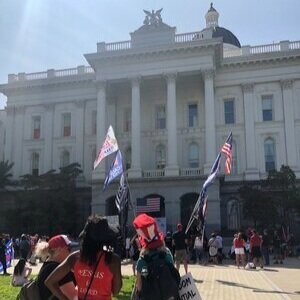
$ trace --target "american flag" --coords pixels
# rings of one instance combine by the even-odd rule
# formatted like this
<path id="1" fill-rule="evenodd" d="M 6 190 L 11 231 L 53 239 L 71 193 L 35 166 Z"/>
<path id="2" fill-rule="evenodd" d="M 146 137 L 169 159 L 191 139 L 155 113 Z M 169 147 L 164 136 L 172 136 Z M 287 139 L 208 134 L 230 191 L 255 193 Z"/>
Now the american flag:
<path id="1" fill-rule="evenodd" d="M 137 198 L 136 208 L 136 212 L 137 214 L 151 212 L 156 212 L 160 211 L 160 198 L 158 197 L 155 197 L 151 198 Z"/>
<path id="2" fill-rule="evenodd" d="M 225 168 L 225 172 L 226 174 L 230 174 L 231 173 L 232 163 L 232 132 L 231 132 L 228 137 L 221 150 L 221 152 L 225 154 L 226 155 Z"/>

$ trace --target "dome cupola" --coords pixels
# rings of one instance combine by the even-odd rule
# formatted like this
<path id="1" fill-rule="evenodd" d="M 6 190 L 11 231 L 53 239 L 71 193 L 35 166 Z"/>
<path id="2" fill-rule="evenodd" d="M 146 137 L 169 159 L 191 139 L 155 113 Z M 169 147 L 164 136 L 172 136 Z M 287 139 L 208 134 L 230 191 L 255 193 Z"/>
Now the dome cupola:
<path id="1" fill-rule="evenodd" d="M 213 3 L 211 3 L 211 7 L 210 8 L 206 14 L 205 16 L 206 22 L 206 28 L 209 28 L 218 26 L 218 22 L 219 14 L 213 6 Z"/>
<path id="2" fill-rule="evenodd" d="M 240 42 L 239 41 L 235 35 L 229 30 L 218 25 L 219 14 L 215 8 L 214 9 L 213 4 L 212 2 L 210 8 L 208 11 L 205 16 L 206 22 L 206 28 L 201 32 L 206 32 L 211 31 L 212 33 L 212 38 L 220 38 L 220 36 L 223 40 L 224 46 L 225 48 L 232 47 L 236 47 L 241 48 Z"/>

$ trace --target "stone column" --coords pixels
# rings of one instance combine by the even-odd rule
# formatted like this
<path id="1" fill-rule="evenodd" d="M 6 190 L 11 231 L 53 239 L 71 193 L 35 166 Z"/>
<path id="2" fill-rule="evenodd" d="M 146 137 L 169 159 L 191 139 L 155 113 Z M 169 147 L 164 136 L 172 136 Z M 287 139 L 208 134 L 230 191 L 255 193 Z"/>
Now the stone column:
<path id="1" fill-rule="evenodd" d="M 205 145 L 206 153 L 204 169 L 204 174 L 209 174 L 211 170 L 212 165 L 216 158 L 216 141 L 215 118 L 215 109 L 214 86 L 214 70 L 210 69 L 203 72 L 204 78 L 205 102 Z"/>
<path id="2" fill-rule="evenodd" d="M 46 172 L 52 169 L 53 169 L 53 133 L 54 121 L 53 123 L 54 115 L 54 105 L 50 104 L 47 104 L 45 108 L 46 110 L 45 114 L 44 131 L 43 129 L 45 140 L 44 163 L 44 168 L 43 172 Z"/>
<path id="3" fill-rule="evenodd" d="M 84 122 L 85 105 L 84 101 L 77 101 L 76 104 L 76 162 L 80 164 L 82 170 L 84 170 L 84 164 L 83 166 L 84 161 L 83 157 L 84 153 L 84 128 L 85 120 Z"/>
<path id="4" fill-rule="evenodd" d="M 244 102 L 244 107 L 245 129 L 245 138 L 246 160 L 246 164 L 245 179 L 250 180 L 259 180 L 259 174 L 256 162 L 256 145 L 255 138 L 254 115 L 254 101 L 253 90 L 254 84 L 246 84 L 242 86 L 243 90 Z"/>
<path id="5" fill-rule="evenodd" d="M 295 128 L 295 118 L 294 113 L 295 109 L 293 99 L 293 80 L 282 80 L 281 83 L 282 90 L 283 104 L 285 131 L 286 160 L 288 166 L 295 170 L 297 163 L 296 143 Z"/>
<path id="6" fill-rule="evenodd" d="M 12 154 L 13 149 L 12 144 L 13 144 L 14 118 L 15 108 L 12 106 L 8 106 L 6 109 L 6 117 L 5 132 L 6 130 L 5 137 L 5 147 L 4 158 L 5 162 L 7 159 L 10 163 L 13 162 L 13 152 Z"/>
<path id="7" fill-rule="evenodd" d="M 167 165 L 165 171 L 165 176 L 179 176 L 179 171 L 177 153 L 177 120 L 176 97 L 176 74 L 174 73 L 172 74 L 167 74 L 165 75 L 167 82 L 167 124 L 168 144 Z"/>
<path id="8" fill-rule="evenodd" d="M 132 165 L 129 171 L 129 177 L 133 178 L 142 177 L 141 164 L 141 136 L 140 117 L 141 113 L 140 104 L 140 83 L 141 79 L 138 77 L 131 79 L 132 95 L 132 120 L 131 141 L 132 161 L 131 163 Z"/>
<path id="9" fill-rule="evenodd" d="M 15 110 L 15 124 L 14 137 L 13 135 L 14 141 L 13 145 L 14 151 L 14 160 L 13 174 L 14 178 L 18 178 L 19 176 L 23 175 L 22 165 L 23 159 L 23 146 L 24 124 L 24 114 L 25 110 L 24 106 L 17 106 Z"/>
<path id="10" fill-rule="evenodd" d="M 107 108 L 106 93 L 106 81 L 100 81 L 98 82 L 97 83 L 97 130 L 96 143 L 97 141 L 96 155 L 97 155 L 101 148 L 103 144 L 107 130 L 106 121 L 106 112 Z M 93 178 L 102 179 L 106 178 L 105 177 L 105 161 L 102 161 L 98 166 L 93 174 Z M 93 158 L 94 162 L 95 158 Z"/>

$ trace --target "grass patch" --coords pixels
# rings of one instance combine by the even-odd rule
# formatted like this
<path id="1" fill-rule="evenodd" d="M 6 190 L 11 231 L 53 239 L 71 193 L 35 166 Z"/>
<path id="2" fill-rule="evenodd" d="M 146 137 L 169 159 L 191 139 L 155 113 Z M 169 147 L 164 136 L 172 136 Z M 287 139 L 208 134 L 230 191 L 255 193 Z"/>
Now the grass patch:
<path id="1" fill-rule="evenodd" d="M 11 276 L 4 276 L 0 275 L 0 300 L 16 300 L 16 298 L 19 292 L 20 288 L 18 287 L 12 287 L 10 284 L 11 280 Z M 135 278 L 132 276 L 124 276 L 123 279 L 123 286 L 118 296 L 113 298 L 115 300 L 126 300 L 130 299 L 132 289 L 134 284 Z"/>

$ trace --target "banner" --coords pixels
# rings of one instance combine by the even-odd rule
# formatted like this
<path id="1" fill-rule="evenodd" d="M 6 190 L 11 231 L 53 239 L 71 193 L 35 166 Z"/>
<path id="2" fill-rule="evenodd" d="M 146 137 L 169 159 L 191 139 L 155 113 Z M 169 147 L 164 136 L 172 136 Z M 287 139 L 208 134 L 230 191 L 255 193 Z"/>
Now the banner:
<path id="1" fill-rule="evenodd" d="M 157 224 L 159 229 L 159 231 L 163 233 L 164 237 L 166 236 L 166 217 L 157 217 L 159 218 L 155 218 Z"/>
<path id="2" fill-rule="evenodd" d="M 199 293 L 193 278 L 190 272 L 185 275 L 181 277 L 181 279 L 179 287 L 179 292 L 180 300 L 191 300 L 189 299 L 198 300 L 202 300 L 202 299 Z"/>
<path id="3" fill-rule="evenodd" d="M 12 240 L 10 240 L 6 243 L 5 247 L 6 245 L 6 262 L 7 268 L 11 267 L 13 259 L 14 259 L 14 251 L 12 243 Z M 3 267 L 1 263 L 0 264 L 0 272 L 3 272 Z"/>
<path id="4" fill-rule="evenodd" d="M 94 165 L 94 169 L 96 169 L 96 168 L 105 157 L 115 152 L 119 149 L 118 146 L 117 140 L 116 140 L 114 132 L 112 126 L 109 126 L 105 140 L 95 160 Z"/>

